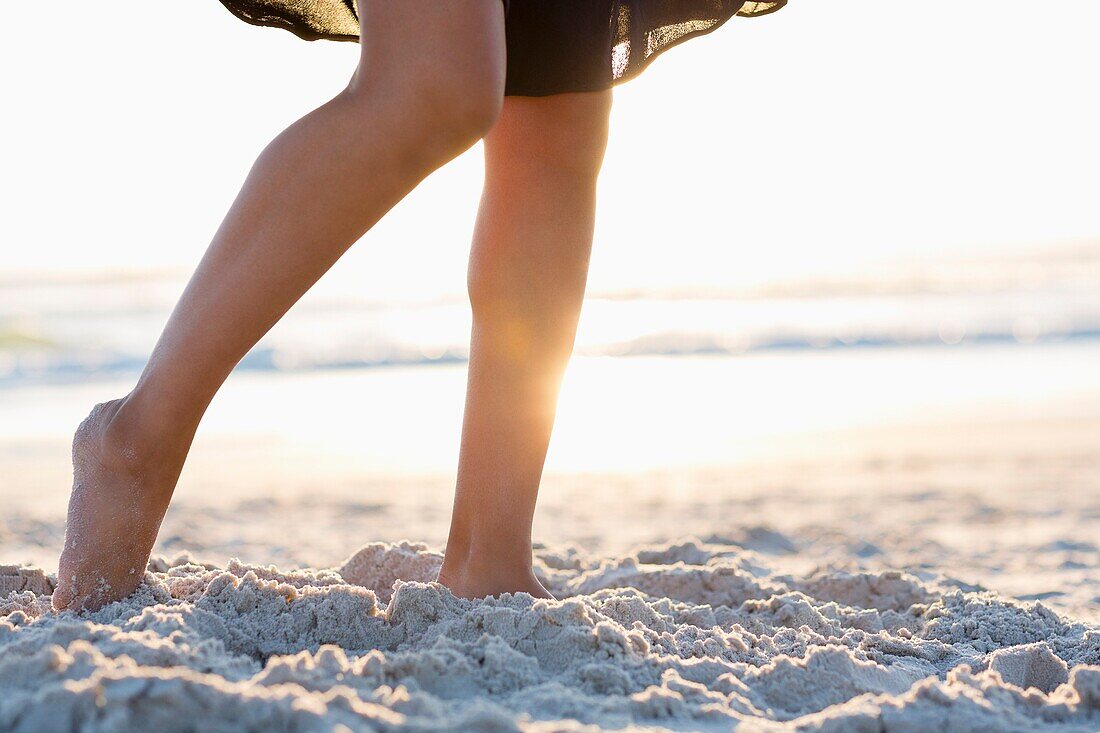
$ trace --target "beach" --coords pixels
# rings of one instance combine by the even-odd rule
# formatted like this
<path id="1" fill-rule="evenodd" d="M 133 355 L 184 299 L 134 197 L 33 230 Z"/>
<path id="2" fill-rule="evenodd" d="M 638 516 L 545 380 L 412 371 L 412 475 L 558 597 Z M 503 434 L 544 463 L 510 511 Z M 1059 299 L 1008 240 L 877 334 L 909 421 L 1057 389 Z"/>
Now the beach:
<path id="1" fill-rule="evenodd" d="M 390 733 L 1100 733 L 1100 267 L 1098 106 L 1080 90 L 1094 87 L 1100 5 L 1082 0 L 1021 14 L 989 0 L 919 14 L 901 3 L 864 3 L 852 13 L 814 2 L 717 28 L 704 17 L 726 3 L 669 3 L 613 2 L 603 25 L 629 33 L 611 49 L 590 48 L 593 32 L 563 44 L 554 9 L 515 2 L 474 28 L 474 2 L 443 32 L 444 7 L 371 10 L 366 44 L 313 42 L 239 21 L 220 4 L 121 3 L 110 12 L 84 2 L 67 8 L 62 34 L 36 5 L 16 3 L 0 53 L 8 113 L 0 124 L 0 202 L 0 733 Z M 528 512 L 556 403 L 532 530 L 533 572 L 554 600 L 514 594 L 466 600 L 436 582 L 448 535 L 465 424 L 458 545 L 471 516 L 525 551 Z M 587 62 L 650 57 L 686 29 L 699 36 L 615 87 L 610 109 L 554 94 L 496 100 L 489 81 L 520 69 L 571 74 Z M 103 510 L 76 512 L 66 535 L 74 430 L 97 404 L 126 396 L 141 380 L 133 431 L 121 430 L 128 484 L 91 477 L 92 440 L 81 445 L 80 499 Z M 59 553 L 116 569 L 85 576 L 102 590 L 123 577 L 142 581 L 133 595 L 88 613 L 53 611 Z M 155 504 L 205 401 L 214 390 L 145 568 L 142 506 Z M 536 585 L 514 554 L 468 565 Z M 574 343 L 570 329 L 582 283 L 584 302 Z M 557 367 L 573 349 L 556 404 Z"/>
<path id="2" fill-rule="evenodd" d="M 66 496 L 65 440 L 55 433 L 91 394 L 110 394 L 111 383 L 8 392 L 7 407 L 26 417 L 21 436 L 4 436 L 5 516 L 0 529 L 0 593 L 0 729 L 185 730 L 826 730 L 1095 731 L 1100 724 L 1100 490 L 1100 399 L 1087 380 L 1096 345 L 1070 343 L 998 352 L 999 346 L 743 357 L 576 359 L 567 379 L 535 525 L 537 575 L 559 600 L 547 602 L 520 595 L 480 601 L 459 600 L 435 582 L 450 510 L 452 444 L 464 369 L 459 365 L 236 376 L 199 437 L 139 594 L 84 618 L 48 611 Z M 784 374 L 785 364 L 805 380 L 845 374 L 850 386 L 810 400 L 821 385 L 789 383 L 784 400 L 741 385 Z M 624 409 L 630 394 L 661 379 L 695 388 L 653 397 L 654 421 Z M 921 393 L 921 376 L 950 369 L 958 392 Z M 415 411 L 415 418 L 371 426 L 370 410 L 382 416 Z M 1030 390 L 1013 396 L 1007 387 L 1024 378 Z M 573 389 L 606 401 L 574 400 Z"/>

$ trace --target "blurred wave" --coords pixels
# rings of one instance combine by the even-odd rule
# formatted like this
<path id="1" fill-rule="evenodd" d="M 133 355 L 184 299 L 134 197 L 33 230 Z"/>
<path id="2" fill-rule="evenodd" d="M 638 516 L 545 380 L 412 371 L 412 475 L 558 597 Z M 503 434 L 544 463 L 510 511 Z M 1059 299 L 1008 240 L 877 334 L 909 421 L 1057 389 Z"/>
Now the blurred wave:
<path id="1" fill-rule="evenodd" d="M 989 343 L 1030 345 L 1100 338 L 1100 247 L 1091 246 L 1035 256 L 914 264 L 847 277 L 762 284 L 758 287 L 725 290 L 679 289 L 591 294 L 584 309 L 576 349 L 577 354 L 612 356 L 727 356 L 783 350 L 932 347 L 965 347 Z M 184 282 L 174 271 L 73 276 L 64 274 L 0 276 L 0 387 L 117 377 L 140 372 Z M 366 368 L 463 362 L 467 357 L 470 314 L 464 297 L 446 297 L 427 302 L 385 303 L 337 292 L 308 296 L 240 362 L 240 370 L 275 371 Z"/>

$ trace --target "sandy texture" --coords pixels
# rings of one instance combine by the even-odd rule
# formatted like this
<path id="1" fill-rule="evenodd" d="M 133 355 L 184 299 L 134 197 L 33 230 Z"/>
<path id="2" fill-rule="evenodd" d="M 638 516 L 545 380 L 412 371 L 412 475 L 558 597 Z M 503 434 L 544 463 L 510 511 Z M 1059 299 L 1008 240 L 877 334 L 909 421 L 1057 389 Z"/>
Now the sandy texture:
<path id="1" fill-rule="evenodd" d="M 889 436 L 889 446 L 903 446 L 906 452 L 840 460 L 789 460 L 769 465 L 625 474 L 558 474 L 545 477 L 536 516 L 535 537 L 550 546 L 576 545 L 589 554 L 621 558 L 640 544 L 662 544 L 686 535 L 726 537 L 781 558 L 788 573 L 808 573 L 818 566 L 836 571 L 877 573 L 899 568 L 922 579 L 928 573 L 954 577 L 961 587 L 989 589 L 1024 600 L 1039 600 L 1056 612 L 1100 624 L 1100 423 L 1025 426 L 1017 431 L 983 424 L 952 430 L 918 430 Z M 263 474 L 263 462 L 243 466 L 239 449 L 234 453 L 200 453 L 169 512 L 155 552 L 171 558 L 184 551 L 206 562 L 223 564 L 229 557 L 282 567 L 333 567 L 364 542 L 393 542 L 414 537 L 436 548 L 446 540 L 454 476 L 383 476 L 313 477 L 317 464 L 303 462 L 300 474 L 282 478 Z M 31 484 L 23 467 L 0 482 L 0 561 L 54 569 L 64 533 L 65 465 L 59 458 L 56 477 Z M 45 501 L 45 487 L 57 490 L 56 501 Z M 929 435 L 943 440 L 928 446 Z"/>
<path id="2" fill-rule="evenodd" d="M 432 583 L 446 531 L 453 477 L 317 476 L 318 462 L 263 474 L 264 460 L 245 465 L 239 451 L 199 458 L 172 507 L 140 595 L 85 618 L 50 613 L 51 573 L 63 535 L 64 465 L 27 451 L 0 485 L 0 731 L 108 730 L 297 731 L 346 730 L 483 731 L 632 730 L 795 731 L 1100 731 L 1100 422 L 1028 425 L 984 424 L 953 431 L 923 429 L 889 437 L 893 452 L 861 449 L 852 460 L 786 460 L 774 465 L 625 474 L 547 475 L 535 527 L 539 577 L 564 601 L 549 603 L 518 597 L 486 602 L 463 602 Z M 34 473 L 38 465 L 56 467 L 57 476 Z"/>
<path id="3" fill-rule="evenodd" d="M 84 618 L 48 612 L 49 579 L 36 570 L 0 569 L 7 595 L 0 605 L 0 731 L 249 730 L 261 731 L 386 730 L 550 731 L 587 729 L 797 731 L 1094 731 L 1100 728 L 1100 627 L 1059 616 L 1038 602 L 1015 602 L 988 592 L 971 592 L 941 575 L 896 572 L 784 572 L 792 553 L 781 535 L 757 532 L 758 537 L 692 539 L 646 547 L 617 558 L 592 557 L 571 546 L 539 550 L 536 572 L 563 601 L 547 602 L 520 595 L 485 601 L 462 601 L 431 581 L 441 556 L 421 544 L 368 545 L 335 570 L 283 571 L 231 561 L 224 567 L 155 558 L 138 595 Z"/>

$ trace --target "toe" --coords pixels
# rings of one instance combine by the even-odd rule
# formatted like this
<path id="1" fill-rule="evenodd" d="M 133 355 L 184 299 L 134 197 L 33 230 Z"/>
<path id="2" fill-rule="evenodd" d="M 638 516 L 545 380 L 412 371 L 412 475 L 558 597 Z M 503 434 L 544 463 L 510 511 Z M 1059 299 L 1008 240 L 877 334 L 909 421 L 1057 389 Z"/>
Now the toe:
<path id="1" fill-rule="evenodd" d="M 77 595 L 76 579 L 73 577 L 66 581 L 62 581 L 59 574 L 59 581 L 52 596 L 52 605 L 55 611 L 60 612 L 67 610 L 71 610 Z"/>

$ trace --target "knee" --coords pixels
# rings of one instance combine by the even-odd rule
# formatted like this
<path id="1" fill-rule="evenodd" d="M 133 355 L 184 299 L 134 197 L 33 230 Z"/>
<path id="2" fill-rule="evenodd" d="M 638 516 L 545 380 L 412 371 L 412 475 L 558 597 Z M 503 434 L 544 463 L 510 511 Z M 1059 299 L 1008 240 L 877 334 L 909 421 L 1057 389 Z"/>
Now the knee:
<path id="1" fill-rule="evenodd" d="M 492 70 L 460 69 L 404 75 L 401 79 L 365 79 L 357 84 L 350 85 L 347 92 L 355 107 L 365 112 L 369 110 L 386 118 L 386 128 L 393 132 L 391 139 L 406 155 L 432 167 L 440 165 L 462 153 L 486 135 L 496 122 L 502 110 L 503 98 L 503 69 L 496 73 Z"/>
<path id="2" fill-rule="evenodd" d="M 447 74 L 444 78 L 422 79 L 409 90 L 411 111 L 409 122 L 422 135 L 422 143 L 437 154 L 450 155 L 461 153 L 484 137 L 495 124 L 502 110 L 503 91 L 487 80 L 477 79 L 458 79 L 454 84 Z"/>

